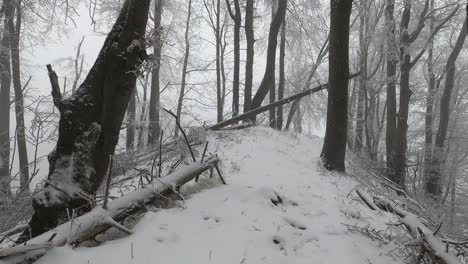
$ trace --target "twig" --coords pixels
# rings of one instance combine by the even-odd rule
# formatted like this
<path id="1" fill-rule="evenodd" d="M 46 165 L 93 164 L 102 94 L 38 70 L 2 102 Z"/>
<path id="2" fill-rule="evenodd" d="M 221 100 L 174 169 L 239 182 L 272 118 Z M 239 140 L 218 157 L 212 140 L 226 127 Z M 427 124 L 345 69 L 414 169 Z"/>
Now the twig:
<path id="1" fill-rule="evenodd" d="M 208 144 L 209 142 L 207 141 L 205 145 L 201 160 L 202 164 L 203 163 L 205 155 L 207 150 Z M 198 175 L 195 179 L 195 182 L 198 182 L 199 181 L 199 177 Z"/>
<path id="2" fill-rule="evenodd" d="M 226 185 L 227 184 L 223 177 L 218 165 L 217 163 L 215 166 L 214 166 L 222 182 L 222 183 Z"/>
<path id="3" fill-rule="evenodd" d="M 188 140 L 187 136 L 185 132 L 182 128 L 176 115 L 169 110 L 168 110 L 164 108 L 163 110 L 165 111 L 175 118 L 175 121 L 177 126 L 183 135 L 186 143 L 188 147 L 190 152 L 193 159 L 193 162 L 196 162 L 196 159 L 191 147 Z"/>

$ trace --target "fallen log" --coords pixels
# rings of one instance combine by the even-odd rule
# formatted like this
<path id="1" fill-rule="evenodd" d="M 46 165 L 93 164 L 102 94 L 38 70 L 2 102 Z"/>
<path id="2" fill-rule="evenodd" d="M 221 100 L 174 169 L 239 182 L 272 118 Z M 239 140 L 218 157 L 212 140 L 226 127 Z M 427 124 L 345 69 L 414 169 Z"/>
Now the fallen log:
<path id="1" fill-rule="evenodd" d="M 326 83 L 313 88 L 307 89 L 302 92 L 272 103 L 262 107 L 256 108 L 243 114 L 221 122 L 206 128 L 208 130 L 218 130 L 225 127 L 233 124 L 237 124 L 240 121 L 251 120 L 257 115 L 275 108 L 282 105 L 298 100 L 306 96 L 328 88 L 328 83 Z M 352 79 L 360 75 L 359 71 L 358 73 L 350 74 L 349 79 Z"/>
<path id="2" fill-rule="evenodd" d="M 0 249 L 0 262 L 5 260 L 9 263 L 15 263 L 22 262 L 26 259 L 36 259 L 46 253 L 49 248 L 62 246 L 68 244 L 77 245 L 82 242 L 86 241 L 105 231 L 110 227 L 114 227 L 127 233 L 131 232 L 117 222 L 138 211 L 147 204 L 162 196 L 172 192 L 202 173 L 217 166 L 219 160 L 215 154 L 207 157 L 202 161 L 194 163 L 164 177 L 156 179 L 152 182 L 137 190 L 126 194 L 122 197 L 109 202 L 106 209 L 100 206 L 83 215 L 61 225 L 41 235 L 29 240 L 24 244 L 9 248 Z"/>
<path id="3" fill-rule="evenodd" d="M 393 213 L 401 217 L 403 223 L 414 240 L 421 243 L 422 249 L 421 253 L 427 253 L 433 260 L 437 264 L 462 264 L 455 253 L 451 252 L 444 242 L 436 236 L 437 231 L 433 232 L 422 222 L 418 216 L 398 207 L 388 199 L 379 197 L 374 197 L 374 204 L 382 210 Z"/>
<path id="4" fill-rule="evenodd" d="M 243 114 L 208 127 L 207 130 L 218 130 L 225 127 L 233 124 L 237 124 L 240 121 L 246 120 L 250 120 L 257 115 L 279 106 L 292 102 L 306 96 L 328 88 L 328 84 L 323 84 L 294 95 L 262 107 L 256 108 Z"/>

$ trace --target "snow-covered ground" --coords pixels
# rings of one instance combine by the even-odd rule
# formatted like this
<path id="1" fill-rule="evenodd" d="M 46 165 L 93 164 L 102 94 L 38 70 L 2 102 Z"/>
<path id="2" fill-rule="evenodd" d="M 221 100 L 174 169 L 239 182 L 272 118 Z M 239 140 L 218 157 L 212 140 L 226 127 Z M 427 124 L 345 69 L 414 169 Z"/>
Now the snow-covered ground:
<path id="1" fill-rule="evenodd" d="M 62 247 L 53 249 L 36 263 L 42 264 L 147 263 L 203 264 L 208 263 L 340 263 L 355 264 L 371 263 L 376 264 L 403 263 L 402 259 L 394 256 L 395 244 L 383 244 L 352 230 L 354 226 L 365 227 L 383 232 L 388 229 L 386 222 L 395 221 L 389 214 L 372 211 L 355 198 L 356 181 L 347 175 L 324 172 L 319 165 L 319 156 L 322 144 L 322 139 L 277 132 L 267 128 L 253 128 L 244 130 L 218 133 L 209 136 L 209 152 L 217 152 L 222 162 L 221 167 L 228 185 L 193 184 L 187 188 L 183 206 L 148 213 L 133 227 L 134 235 L 106 242 L 97 247 L 85 248 Z"/>

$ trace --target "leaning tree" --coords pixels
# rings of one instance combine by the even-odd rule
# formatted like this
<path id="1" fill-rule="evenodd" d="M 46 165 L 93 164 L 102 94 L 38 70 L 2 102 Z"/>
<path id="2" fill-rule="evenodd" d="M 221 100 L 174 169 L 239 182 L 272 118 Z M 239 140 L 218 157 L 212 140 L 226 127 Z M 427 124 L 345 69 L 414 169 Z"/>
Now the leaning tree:
<path id="1" fill-rule="evenodd" d="M 135 87 L 140 65 L 146 58 L 144 35 L 147 22 L 150 0 L 126 0 L 114 25 L 109 33 L 95 62 L 84 82 L 71 96 L 66 98 L 61 96 L 57 75 L 48 64 L 49 75 L 52 86 L 52 94 L 55 107 L 60 111 L 59 132 L 56 148 L 48 155 L 49 165 L 49 172 L 43 189 L 34 196 L 33 201 L 34 213 L 30 221 L 28 230 L 24 232 L 19 241 L 19 243 L 53 228 L 68 219 L 67 215 L 78 215 L 90 210 L 93 205 L 93 197 L 107 174 L 118 139 L 121 126 L 130 98 Z"/>

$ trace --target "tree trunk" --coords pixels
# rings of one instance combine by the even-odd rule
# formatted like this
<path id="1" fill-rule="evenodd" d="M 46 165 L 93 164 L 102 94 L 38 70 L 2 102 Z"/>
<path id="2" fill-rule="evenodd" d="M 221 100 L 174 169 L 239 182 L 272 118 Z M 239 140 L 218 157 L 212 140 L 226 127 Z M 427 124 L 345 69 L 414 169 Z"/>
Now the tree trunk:
<path id="1" fill-rule="evenodd" d="M 386 44 L 387 42 L 387 50 L 386 57 L 387 63 L 386 84 L 387 88 L 386 93 L 387 108 L 386 123 L 386 160 L 389 179 L 394 179 L 394 149 L 396 129 L 396 81 L 397 77 L 396 72 L 398 59 L 397 55 L 398 53 L 396 43 L 396 30 L 394 16 L 395 0 L 386 0 L 385 19 L 387 35 Z"/>
<path id="2" fill-rule="evenodd" d="M 15 95 L 16 130 L 20 173 L 20 189 L 25 190 L 27 193 L 29 190 L 29 175 L 28 158 L 25 133 L 24 112 L 24 101 L 20 73 L 21 75 L 20 64 L 20 53 L 19 49 L 20 35 L 22 23 L 22 14 L 21 5 L 17 4 L 16 7 L 16 26 L 13 22 L 13 18 L 9 21 L 9 30 L 12 37 L 11 42 L 11 50 L 12 76 Z"/>
<path id="3" fill-rule="evenodd" d="M 367 1 L 361 0 L 360 7 L 360 20 L 359 39 L 360 53 L 359 51 L 360 69 L 360 73 L 359 84 L 357 108 L 356 117 L 356 128 L 354 144 L 354 149 L 359 152 L 364 145 L 364 131 L 367 121 L 367 117 L 365 113 L 365 105 L 367 94 L 367 59 L 368 55 L 367 40 L 367 15 L 368 15 L 366 11 Z"/>
<path id="4" fill-rule="evenodd" d="M 162 32 L 161 21 L 163 9 L 162 8 L 162 4 L 163 0 L 155 0 L 155 13 L 154 17 L 155 23 L 154 27 L 155 33 L 153 51 L 153 63 L 151 85 L 151 92 L 149 106 L 149 127 L 148 142 L 150 145 L 158 143 L 161 128 L 160 127 L 160 68 L 162 47 L 163 43 L 162 38 Z"/>
<path id="5" fill-rule="evenodd" d="M 435 39 L 431 38 L 429 44 L 427 64 L 428 70 L 428 93 L 426 97 L 426 103 L 425 126 L 425 138 L 424 161 L 424 178 L 428 178 L 430 171 L 430 165 L 432 157 L 433 139 L 433 112 L 435 93 L 435 84 L 434 61 L 433 55 L 434 47 L 434 40 Z M 435 25 L 435 18 L 433 13 L 431 13 L 430 20 L 430 32 L 434 31 Z M 434 12 L 435 0 L 431 0 L 431 12 Z"/>
<path id="6" fill-rule="evenodd" d="M 220 59 L 221 53 L 221 36 L 220 15 L 221 17 L 220 10 L 221 12 L 220 5 L 221 0 L 217 0 L 216 5 L 216 24 L 215 28 L 216 46 L 216 73 L 217 101 L 217 121 L 218 123 L 222 121 L 223 119 L 223 106 L 222 89 L 221 64 L 221 57 Z"/>
<path id="7" fill-rule="evenodd" d="M 431 172 L 428 179 L 425 182 L 425 190 L 428 195 L 435 197 L 439 197 L 442 191 L 442 180 L 441 169 L 443 163 L 442 159 L 444 150 L 444 146 L 446 138 L 450 116 L 451 109 L 450 107 L 451 95 L 453 90 L 454 84 L 456 65 L 456 61 L 460 53 L 466 38 L 467 33 L 467 22 L 465 21 L 462 28 L 455 45 L 447 60 L 446 69 L 446 74 L 445 87 L 440 102 L 440 113 L 439 124 L 436 136 L 434 148 L 433 158 L 431 166 Z"/>
<path id="8" fill-rule="evenodd" d="M 234 0 L 234 13 L 231 9 L 230 5 L 229 0 L 226 0 L 226 2 L 230 16 L 234 22 L 234 68 L 233 85 L 232 89 L 233 93 L 232 112 L 233 118 L 239 114 L 239 86 L 240 80 L 239 82 L 240 72 L 240 36 L 241 20 L 242 22 L 239 0 Z"/>
<path id="9" fill-rule="evenodd" d="M 255 95 L 252 100 L 251 110 L 260 107 L 263 101 L 270 90 L 275 84 L 275 64 L 276 58 L 277 38 L 280 28 L 285 16 L 287 5 L 287 0 L 278 0 L 278 7 L 275 15 L 270 25 L 268 41 L 267 55 L 267 59 L 265 72 L 261 83 Z"/>
<path id="10" fill-rule="evenodd" d="M 24 232 L 18 242 L 26 241 L 31 237 L 35 237 L 67 220 L 67 210 L 73 210 L 79 215 L 91 209 L 93 196 L 100 186 L 109 167 L 110 159 L 114 152 L 119 138 L 119 133 L 129 100 L 135 87 L 138 69 L 141 63 L 146 57 L 144 40 L 150 0 L 126 0 L 119 15 L 86 79 L 77 90 L 72 97 L 62 98 L 58 83 L 58 77 L 48 64 L 49 76 L 51 81 L 53 101 L 60 113 L 59 132 L 56 147 L 49 155 L 49 174 L 44 188 L 34 196 L 33 201 L 34 214 L 29 224 L 29 229 Z"/>
<path id="11" fill-rule="evenodd" d="M 281 34 L 280 47 L 279 68 L 279 72 L 278 95 L 278 99 L 279 101 L 283 99 L 284 98 L 285 84 L 285 58 L 286 36 L 286 20 L 285 18 L 282 24 Z M 275 127 L 279 130 L 282 130 L 283 126 L 283 108 L 284 107 L 280 106 L 277 109 L 277 118 L 276 123 L 277 121 L 277 127 Z"/>
<path id="12" fill-rule="evenodd" d="M 8 33 L 8 25 L 12 22 L 14 14 L 14 6 L 12 0 L 4 0 L 2 7 L 4 14 L 4 28 L 0 43 L 0 120 L 0 196 L 9 197 L 11 193 L 10 186 L 10 175 L 9 171 L 10 157 L 9 159 L 10 151 L 10 134 L 9 130 L 10 120 L 10 98 L 11 76 L 10 55 L 9 51 L 11 39 L 11 34 Z"/>
<path id="13" fill-rule="evenodd" d="M 135 135 L 136 107 L 136 100 L 135 95 L 136 89 L 134 89 L 134 91 L 131 96 L 130 99 L 127 110 L 127 119 L 126 140 L 126 147 L 127 151 L 129 150 L 133 150 L 135 146 L 134 144 L 135 142 Z"/>
<path id="14" fill-rule="evenodd" d="M 347 136 L 348 100 L 349 64 L 349 27 L 352 4 L 352 0 L 330 0 L 331 11 L 330 12 L 330 40 L 329 63 L 329 83 L 328 96 L 327 119 L 325 138 L 321 156 L 324 167 L 328 170 L 345 171 L 345 156 Z"/>
<path id="15" fill-rule="evenodd" d="M 147 92 L 149 81 L 149 76 L 148 74 L 144 76 L 143 91 L 143 98 L 141 104 L 139 118 L 139 127 L 137 147 L 140 148 L 145 146 L 145 135 L 147 132 L 145 125 L 147 120 L 146 115 L 146 108 L 148 103 L 147 100 Z"/>
<path id="16" fill-rule="evenodd" d="M 176 115 L 178 122 L 181 122 L 181 117 L 183 101 L 185 93 L 186 79 L 188 63 L 190 52 L 189 31 L 190 25 L 192 2 L 192 0 L 189 0 L 188 7 L 188 11 L 186 23 L 185 36 L 185 51 L 184 58 L 181 81 L 181 87 L 179 96 L 178 100 L 177 109 Z M 175 137 L 177 138 L 179 134 L 179 130 L 177 126 L 175 128 Z"/>
<path id="17" fill-rule="evenodd" d="M 251 107 L 252 96 L 253 76 L 254 52 L 254 41 L 255 43 L 254 34 L 253 24 L 254 8 L 254 0 L 247 0 L 246 3 L 245 19 L 245 23 L 246 45 L 247 43 L 246 52 L 246 71 L 245 76 L 244 99 L 244 113 L 249 111 Z"/>

